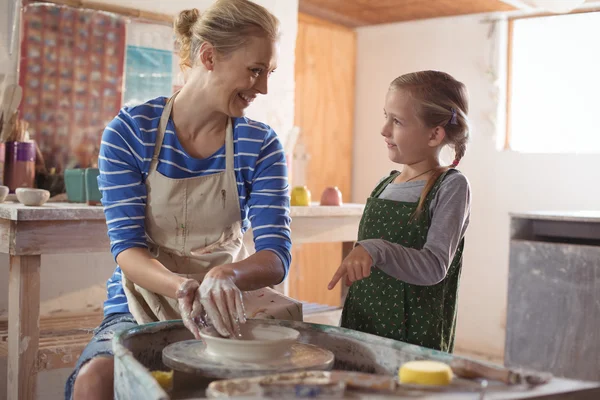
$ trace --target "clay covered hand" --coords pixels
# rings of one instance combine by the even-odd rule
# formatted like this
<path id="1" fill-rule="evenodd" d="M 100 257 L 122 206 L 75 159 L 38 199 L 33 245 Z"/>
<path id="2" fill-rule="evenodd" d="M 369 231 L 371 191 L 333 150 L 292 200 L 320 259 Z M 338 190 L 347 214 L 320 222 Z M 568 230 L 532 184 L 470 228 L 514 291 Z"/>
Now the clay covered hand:
<path id="1" fill-rule="evenodd" d="M 188 330 L 190 330 L 196 339 L 200 339 L 199 330 L 199 326 L 206 326 L 206 323 L 203 317 L 203 308 L 200 301 L 199 284 L 195 279 L 187 279 L 181 284 L 176 293 L 176 296 L 180 313 L 184 324 Z"/>
<path id="2" fill-rule="evenodd" d="M 228 337 L 234 337 L 239 336 L 240 328 L 240 323 L 245 323 L 246 319 L 241 291 L 235 284 L 233 274 L 217 267 L 211 270 L 205 277 L 200 286 L 200 300 L 207 314 L 208 318 L 221 336 Z"/>
<path id="3" fill-rule="evenodd" d="M 328 286 L 329 290 L 333 289 L 339 280 L 345 277 L 346 285 L 349 286 L 354 282 L 366 278 L 370 276 L 373 260 L 367 251 L 361 246 L 358 244 L 342 262 L 337 270 Z"/>

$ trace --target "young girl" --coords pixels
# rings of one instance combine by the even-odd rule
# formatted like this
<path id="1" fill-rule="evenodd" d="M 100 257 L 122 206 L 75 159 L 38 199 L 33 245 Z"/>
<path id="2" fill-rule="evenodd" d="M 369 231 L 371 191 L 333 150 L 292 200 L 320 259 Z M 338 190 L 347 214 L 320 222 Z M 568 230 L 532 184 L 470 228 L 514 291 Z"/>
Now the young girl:
<path id="1" fill-rule="evenodd" d="M 384 109 L 385 122 L 382 131 L 390 160 L 404 166 L 402 172 L 393 171 L 378 184 L 367 201 L 359 229 L 357 245 L 343 261 L 329 284 L 331 290 L 341 278 L 350 286 L 343 310 L 340 326 L 438 350 L 452 352 L 454 343 L 458 291 L 465 231 L 468 225 L 470 213 L 470 190 L 468 181 L 456 168 L 465 153 L 468 136 L 468 100 L 466 86 L 446 73 L 435 71 L 422 71 L 401 76 L 392 82 L 386 97 Z M 441 166 L 439 153 L 445 145 L 453 146 L 455 159 L 451 166 Z"/>

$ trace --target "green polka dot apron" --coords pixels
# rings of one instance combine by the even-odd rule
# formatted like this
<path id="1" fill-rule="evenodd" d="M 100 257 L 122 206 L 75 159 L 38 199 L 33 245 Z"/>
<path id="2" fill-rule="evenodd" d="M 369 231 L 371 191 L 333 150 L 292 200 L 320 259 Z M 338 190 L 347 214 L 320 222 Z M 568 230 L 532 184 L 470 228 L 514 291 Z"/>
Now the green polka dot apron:
<path id="1" fill-rule="evenodd" d="M 409 284 L 388 275 L 374 266 L 369 277 L 353 283 L 349 290 L 342 313 L 341 326 L 347 328 L 438 350 L 449 352 L 453 351 L 456 321 L 457 297 L 461 269 L 464 240 L 461 240 L 446 277 L 438 284 L 431 286 L 421 286 Z M 423 212 L 417 217 L 411 219 L 419 203 L 393 201 L 378 198 L 387 185 L 391 183 L 401 173 L 394 171 L 376 187 L 367 201 L 359 227 L 358 240 L 375 239 L 383 239 L 409 248 L 422 249 L 425 244 L 431 220 L 429 208 L 444 178 L 456 170 L 449 170 L 438 179 L 425 200 Z"/>

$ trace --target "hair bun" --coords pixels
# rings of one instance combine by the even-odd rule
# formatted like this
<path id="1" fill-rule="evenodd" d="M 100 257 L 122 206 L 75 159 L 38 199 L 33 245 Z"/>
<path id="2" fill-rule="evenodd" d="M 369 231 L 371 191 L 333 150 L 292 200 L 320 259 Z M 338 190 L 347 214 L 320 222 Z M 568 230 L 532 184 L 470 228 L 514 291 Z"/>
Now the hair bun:
<path id="1" fill-rule="evenodd" d="M 197 21 L 200 17 L 200 11 L 195 8 L 181 11 L 176 19 L 175 24 L 175 29 L 177 34 L 181 36 L 188 37 L 192 37 L 192 28 Z"/>

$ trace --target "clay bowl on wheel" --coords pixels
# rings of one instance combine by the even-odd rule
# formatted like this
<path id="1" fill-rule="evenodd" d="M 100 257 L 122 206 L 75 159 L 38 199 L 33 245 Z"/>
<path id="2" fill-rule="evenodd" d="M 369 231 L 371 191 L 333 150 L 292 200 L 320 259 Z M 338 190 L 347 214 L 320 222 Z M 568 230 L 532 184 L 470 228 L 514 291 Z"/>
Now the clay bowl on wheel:
<path id="1" fill-rule="evenodd" d="M 205 328 L 200 331 L 200 335 L 206 346 L 207 353 L 215 356 L 227 358 L 233 360 L 247 362 L 258 362 L 280 358 L 286 356 L 290 351 L 291 347 L 297 340 L 300 334 L 297 330 L 285 327 L 265 324 L 255 320 L 248 320 L 245 324 L 241 324 L 241 336 L 237 338 L 224 338 L 211 326 Z"/>
<path id="2" fill-rule="evenodd" d="M 9 188 L 6 186 L 0 186 L 0 203 L 4 202 L 7 197 L 9 193 Z"/>
<path id="3" fill-rule="evenodd" d="M 23 204 L 27 206 L 40 206 L 44 204 L 48 200 L 50 196 L 50 192 L 46 190 L 42 189 L 22 188 L 17 188 L 15 191 L 17 199 Z"/>

